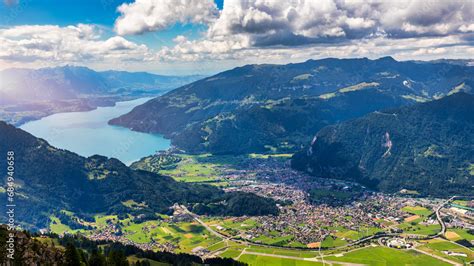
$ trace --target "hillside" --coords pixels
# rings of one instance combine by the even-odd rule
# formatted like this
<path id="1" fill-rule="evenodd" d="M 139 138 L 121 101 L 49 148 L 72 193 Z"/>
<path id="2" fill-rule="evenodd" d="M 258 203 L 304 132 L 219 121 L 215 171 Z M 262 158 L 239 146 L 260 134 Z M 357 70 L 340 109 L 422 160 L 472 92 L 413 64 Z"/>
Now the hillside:
<path id="1" fill-rule="evenodd" d="M 474 129 L 474 96 L 466 93 L 457 93 L 435 101 L 381 112 L 371 113 L 361 118 L 326 127 L 317 133 L 310 146 L 293 156 L 292 165 L 295 169 L 306 171 L 314 176 L 354 180 L 376 190 L 388 192 L 397 192 L 403 189 L 413 190 L 423 195 L 438 196 L 447 196 L 463 194 L 472 194 L 474 183 L 473 169 L 474 147 L 473 135 Z"/>
<path id="2" fill-rule="evenodd" d="M 33 235 L 29 232 L 13 231 L 8 231 L 5 225 L 0 225 L 0 241 L 5 244 L 9 239 L 9 234 L 14 234 L 15 248 L 14 260 L 10 260 L 7 256 L 8 252 L 6 244 L 0 247 L 0 264 L 5 265 L 86 265 L 96 266 L 119 265 L 216 265 L 245 266 L 247 264 L 228 258 L 213 258 L 203 259 L 197 256 L 183 253 L 177 254 L 161 251 L 155 252 L 150 250 L 146 251 L 133 246 L 110 241 L 94 241 L 81 236 L 66 235 L 61 238 L 54 234 L 48 235 Z"/>
<path id="3" fill-rule="evenodd" d="M 176 203 L 185 204 L 192 210 L 195 205 L 199 205 L 201 212 L 203 204 L 207 206 L 218 207 L 219 211 L 210 214 L 224 215 L 229 212 L 235 215 L 253 215 L 275 213 L 279 212 L 272 200 L 243 193 L 227 193 L 213 186 L 176 182 L 172 178 L 144 171 L 130 169 L 118 160 L 96 155 L 88 158 L 81 157 L 71 152 L 54 148 L 46 142 L 8 124 L 0 121 L 0 153 L 5 154 L 9 151 L 15 151 L 15 163 L 16 209 L 17 221 L 22 223 L 26 228 L 45 228 L 49 223 L 49 216 L 62 210 L 68 210 L 86 218 L 98 213 L 110 213 L 124 215 L 128 213 L 136 215 L 143 214 L 147 217 L 154 218 L 156 213 L 169 213 L 169 207 Z M 132 208 L 123 203 L 128 201 L 138 203 L 141 208 Z M 6 160 L 0 170 L 0 176 L 7 176 Z M 6 179 L 2 179 L 1 186 L 5 185 Z M 0 222 L 5 222 L 6 217 L 2 216 Z M 249 196 L 253 200 L 249 206 Z M 5 211 L 5 206 L 1 206 L 1 211 Z M 2 189 L 1 194 L 6 192 Z"/>
<path id="4" fill-rule="evenodd" d="M 249 65 L 226 71 L 181 87 L 135 108 L 129 113 L 110 121 L 111 124 L 123 126 L 139 131 L 163 134 L 171 139 L 173 144 L 189 152 L 235 153 L 255 151 L 271 151 L 274 147 L 288 146 L 285 142 L 295 142 L 288 145 L 294 150 L 309 140 L 303 136 L 309 136 L 324 126 L 356 117 L 370 112 L 433 99 L 449 94 L 452 90 L 461 91 L 470 91 L 473 85 L 474 67 L 444 63 L 399 62 L 389 57 L 376 60 L 362 59 L 334 59 L 310 60 L 302 63 L 283 65 Z M 364 97 L 365 105 L 360 109 L 358 97 Z M 298 128 L 290 128 L 289 121 L 298 123 Z M 307 106 L 303 108 L 288 108 L 292 106 Z"/>

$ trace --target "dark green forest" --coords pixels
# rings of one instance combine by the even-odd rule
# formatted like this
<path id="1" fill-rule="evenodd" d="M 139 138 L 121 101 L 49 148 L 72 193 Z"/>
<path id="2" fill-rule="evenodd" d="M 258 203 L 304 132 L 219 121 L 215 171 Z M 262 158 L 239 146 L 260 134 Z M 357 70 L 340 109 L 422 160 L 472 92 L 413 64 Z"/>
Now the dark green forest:
<path id="1" fill-rule="evenodd" d="M 403 189 L 418 191 L 419 195 L 442 197 L 472 194 L 474 183 L 472 169 L 474 154 L 473 134 L 474 130 L 474 96 L 466 93 L 458 93 L 438 100 L 407 107 L 369 114 L 361 118 L 326 127 L 317 133 L 311 145 L 292 157 L 292 166 L 296 169 L 307 172 L 315 176 L 351 180 L 356 181 L 372 189 L 387 192 L 398 192 Z"/>
<path id="2" fill-rule="evenodd" d="M 226 193 L 222 190 L 214 186 L 202 184 L 193 184 L 178 182 L 169 177 L 141 170 L 133 170 L 116 159 L 110 159 L 97 155 L 85 158 L 68 151 L 54 148 L 45 141 L 3 122 L 0 122 L 0 135 L 3 139 L 0 143 L 0 152 L 4 154 L 10 150 L 15 152 L 15 182 L 18 186 L 16 191 L 17 219 L 27 228 L 45 228 L 49 223 L 49 216 L 62 210 L 72 211 L 82 218 L 89 219 L 95 214 L 104 213 L 124 215 L 129 214 L 137 215 L 142 214 L 149 218 L 156 218 L 155 213 L 170 213 L 169 207 L 177 203 L 187 205 L 191 210 L 197 204 L 201 206 L 219 206 L 219 212 L 213 211 L 208 214 L 233 215 L 276 214 L 278 210 L 273 200 L 243 193 Z M 121 203 L 128 200 L 143 203 L 147 206 L 139 209 L 132 209 Z M 7 168 L 5 164 L 0 169 L 0 175 L 5 177 Z M 200 208 L 200 213 L 209 213 Z M 7 218 L 2 215 L 2 223 Z M 7 181 L 2 179 L 2 186 Z M 3 205 L 1 211 L 5 211 Z"/>

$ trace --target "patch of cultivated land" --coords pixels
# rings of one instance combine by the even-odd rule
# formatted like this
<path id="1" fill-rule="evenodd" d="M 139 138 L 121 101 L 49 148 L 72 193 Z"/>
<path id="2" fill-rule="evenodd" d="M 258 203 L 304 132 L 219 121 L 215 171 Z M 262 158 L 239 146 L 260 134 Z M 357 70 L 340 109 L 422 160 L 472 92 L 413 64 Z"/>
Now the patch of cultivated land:
<path id="1" fill-rule="evenodd" d="M 376 266 L 395 265 L 416 265 L 425 266 L 423 265 L 439 266 L 450 265 L 449 263 L 443 262 L 424 254 L 411 250 L 399 250 L 386 247 L 369 247 L 366 248 L 346 253 L 342 256 L 331 256 L 324 258 L 328 260 L 335 261 L 358 263 Z"/>
<path id="2" fill-rule="evenodd" d="M 419 247 L 419 249 L 453 261 L 460 263 L 466 264 L 469 262 L 474 260 L 474 252 L 467 248 L 455 243 L 441 239 L 432 239 L 434 240 L 425 241 L 423 246 Z M 445 253 L 451 252 L 458 253 L 450 255 Z M 459 254 L 466 254 L 466 258 L 462 255 Z"/>
<path id="3" fill-rule="evenodd" d="M 252 266 L 269 265 L 283 265 L 306 266 L 316 266 L 323 265 L 322 263 L 309 261 L 299 260 L 297 260 L 286 258 L 267 256 L 260 256 L 249 254 L 244 254 L 243 256 L 242 254 L 239 260 L 248 264 Z"/>
<path id="4" fill-rule="evenodd" d="M 200 224 L 192 220 L 175 220 L 172 215 L 157 214 L 160 218 L 144 221 L 129 214 L 127 218 L 110 215 L 96 215 L 94 221 L 86 223 L 92 230 L 72 230 L 70 226 L 64 224 L 56 217 L 51 217 L 51 229 L 56 233 L 73 232 L 80 232 L 96 239 L 103 237 L 149 249 L 189 253 L 195 248 L 200 247 L 204 248 L 209 256 L 215 256 L 233 258 L 252 265 L 324 265 L 317 261 L 323 256 L 325 260 L 333 265 L 348 263 L 375 265 L 449 265 L 442 261 L 414 250 L 398 250 L 375 245 L 378 239 L 354 246 L 350 245 L 359 239 L 398 228 L 403 229 L 403 234 L 433 235 L 439 232 L 440 226 L 433 218 L 433 210 L 440 200 L 431 202 L 424 199 L 408 198 L 389 195 L 374 195 L 332 205 L 322 200 L 311 203 L 305 195 L 306 188 L 346 193 L 345 187 L 357 189 L 353 184 L 332 180 L 322 179 L 315 183 L 307 182 L 303 174 L 286 169 L 285 162 L 291 154 L 257 154 L 241 155 L 237 157 L 205 154 L 197 155 L 178 154 L 171 157 L 151 157 L 140 161 L 140 167 L 147 167 L 162 174 L 168 174 L 181 181 L 202 183 L 225 184 L 225 191 L 245 191 L 273 198 L 281 204 L 281 213 L 277 216 L 237 217 L 220 217 L 200 216 L 201 220 L 214 231 L 226 237 L 217 236 Z M 456 262 L 462 263 L 472 260 L 472 251 L 455 243 L 440 239 L 426 241 L 416 241 L 420 250 Z M 449 228 L 445 237 L 453 241 L 473 240 L 473 236 L 465 229 L 453 229 Z M 129 200 L 121 202 L 125 206 L 138 209 L 143 207 L 143 203 Z M 443 251 L 466 253 L 468 257 L 462 258 L 446 255 Z M 74 217 L 74 213 L 63 211 L 69 217 Z M 291 249 L 291 247 L 305 248 L 311 247 L 314 249 Z M 317 250 L 322 247 L 321 253 Z"/>
<path id="5" fill-rule="evenodd" d="M 201 155 L 178 155 L 183 159 L 170 169 L 159 170 L 160 174 L 171 176 L 178 181 L 203 183 L 214 182 L 217 180 L 218 176 L 222 174 L 222 167 L 230 168 L 237 160 L 231 156 L 213 156 L 209 154 L 203 154 Z"/>
<path id="6" fill-rule="evenodd" d="M 214 245 L 220 241 L 220 239 L 212 235 L 202 226 L 194 222 L 190 223 L 186 222 L 174 223 L 167 223 L 159 221 L 148 221 L 140 224 L 133 224 L 123 227 L 122 231 L 125 235 L 125 237 L 137 243 L 149 243 L 153 241 L 159 243 L 164 243 L 168 242 L 171 243 L 177 247 L 177 251 L 186 252 L 190 253 L 193 248 L 200 246 L 206 248 Z"/>

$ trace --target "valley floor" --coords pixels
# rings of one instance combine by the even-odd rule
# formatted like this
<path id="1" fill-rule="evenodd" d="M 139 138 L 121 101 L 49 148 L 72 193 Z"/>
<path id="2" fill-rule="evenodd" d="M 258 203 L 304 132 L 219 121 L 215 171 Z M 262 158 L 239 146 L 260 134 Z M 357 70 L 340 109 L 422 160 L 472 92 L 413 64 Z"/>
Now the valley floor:
<path id="1" fill-rule="evenodd" d="M 112 240 L 137 246 L 143 249 L 190 253 L 204 257 L 230 257 L 254 265 L 461 265 L 474 260 L 474 217 L 469 198 L 453 198 L 449 200 L 418 198 L 410 194 L 389 195 L 373 192 L 355 183 L 312 177 L 292 170 L 288 164 L 289 154 L 269 155 L 254 154 L 237 156 L 164 154 L 144 158 L 131 167 L 165 174 L 183 182 L 206 183 L 221 187 L 228 191 L 245 191 L 272 198 L 278 202 L 280 212 L 279 216 L 237 217 L 221 217 L 199 216 L 189 211 L 185 206 L 175 205 L 173 215 L 160 215 L 160 219 L 143 221 L 129 214 L 127 218 L 110 215 L 97 215 L 94 221 L 81 221 L 72 213 L 64 211 L 71 219 L 78 220 L 86 227 L 73 230 L 56 217 L 51 217 L 50 230 L 58 234 L 71 233 L 80 233 L 94 240 Z M 140 208 L 140 202 L 122 202 L 129 208 Z"/>

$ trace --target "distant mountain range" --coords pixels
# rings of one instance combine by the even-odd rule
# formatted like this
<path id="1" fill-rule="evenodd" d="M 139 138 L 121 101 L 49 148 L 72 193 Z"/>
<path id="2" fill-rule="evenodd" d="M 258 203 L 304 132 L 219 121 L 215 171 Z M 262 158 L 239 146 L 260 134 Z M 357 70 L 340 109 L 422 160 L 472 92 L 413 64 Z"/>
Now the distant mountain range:
<path id="1" fill-rule="evenodd" d="M 88 95 L 105 95 L 110 96 L 114 94 L 139 94 L 145 92 L 154 92 L 155 94 L 173 89 L 203 77 L 201 76 L 167 76 L 152 74 L 144 72 L 108 71 L 98 72 L 86 67 L 70 66 L 63 66 L 63 67 L 32 69 L 7 69 L 0 72 L 0 89 L 1 97 L 0 104 L 13 103 L 30 100 L 55 100 L 79 98 Z"/>
<path id="2" fill-rule="evenodd" d="M 312 135 L 325 126 L 361 116 L 374 111 L 433 100 L 461 91 L 470 92 L 474 86 L 474 68 L 461 63 L 443 62 L 420 62 L 414 61 L 398 62 L 389 56 L 375 60 L 363 59 L 334 59 L 310 60 L 302 63 L 283 65 L 249 65 L 233 69 L 183 86 L 135 108 L 129 113 L 110 121 L 111 124 L 124 126 L 137 131 L 165 134 L 175 146 L 189 152 L 236 153 L 280 151 L 281 152 L 296 151 L 310 141 Z"/>
<path id="3" fill-rule="evenodd" d="M 101 106 L 110 106 L 119 101 L 148 96 L 155 96 L 201 78 L 203 76 L 169 76 L 157 75 L 143 72 L 108 71 L 98 72 L 85 67 L 69 66 L 62 67 L 33 69 L 9 69 L 0 71 L 0 119 L 16 125 L 52 114 L 60 112 L 83 111 L 91 110 Z"/>
<path id="4" fill-rule="evenodd" d="M 246 193 L 237 192 L 227 193 L 215 186 L 184 183 L 175 181 L 170 177 L 139 170 L 132 170 L 116 159 L 110 159 L 97 155 L 87 158 L 82 157 L 74 153 L 50 146 L 45 140 L 39 139 L 24 131 L 0 121 L 0 152 L 5 155 L 9 151 L 15 152 L 14 183 L 16 190 L 15 213 L 16 221 L 21 223 L 26 228 L 45 228 L 49 223 L 49 216 L 53 214 L 58 215 L 61 210 L 71 211 L 80 217 L 90 219 L 94 214 L 101 213 L 144 215 L 148 218 L 155 218 L 156 213 L 169 213 L 169 207 L 176 203 L 185 204 L 192 210 L 196 207 L 198 212 L 213 215 L 250 215 L 275 214 L 278 210 L 273 200 Z M 6 160 L 0 169 L 0 176 L 7 177 L 7 169 Z M 0 182 L 2 188 L 0 195 L 5 193 L 6 178 L 2 178 Z M 6 216 L 0 216 L 0 223 L 6 223 Z M 0 208 L 2 212 L 6 211 L 4 203 Z M 132 202 L 132 207 L 124 202 Z"/>
<path id="5" fill-rule="evenodd" d="M 359 118 L 323 128 L 313 138 L 311 145 L 292 157 L 292 167 L 316 176 L 356 181 L 374 189 L 387 192 L 411 191 L 426 196 L 448 197 L 454 195 L 472 195 L 474 187 L 474 95 L 460 92 L 438 100 L 395 109 L 372 113 Z"/>

